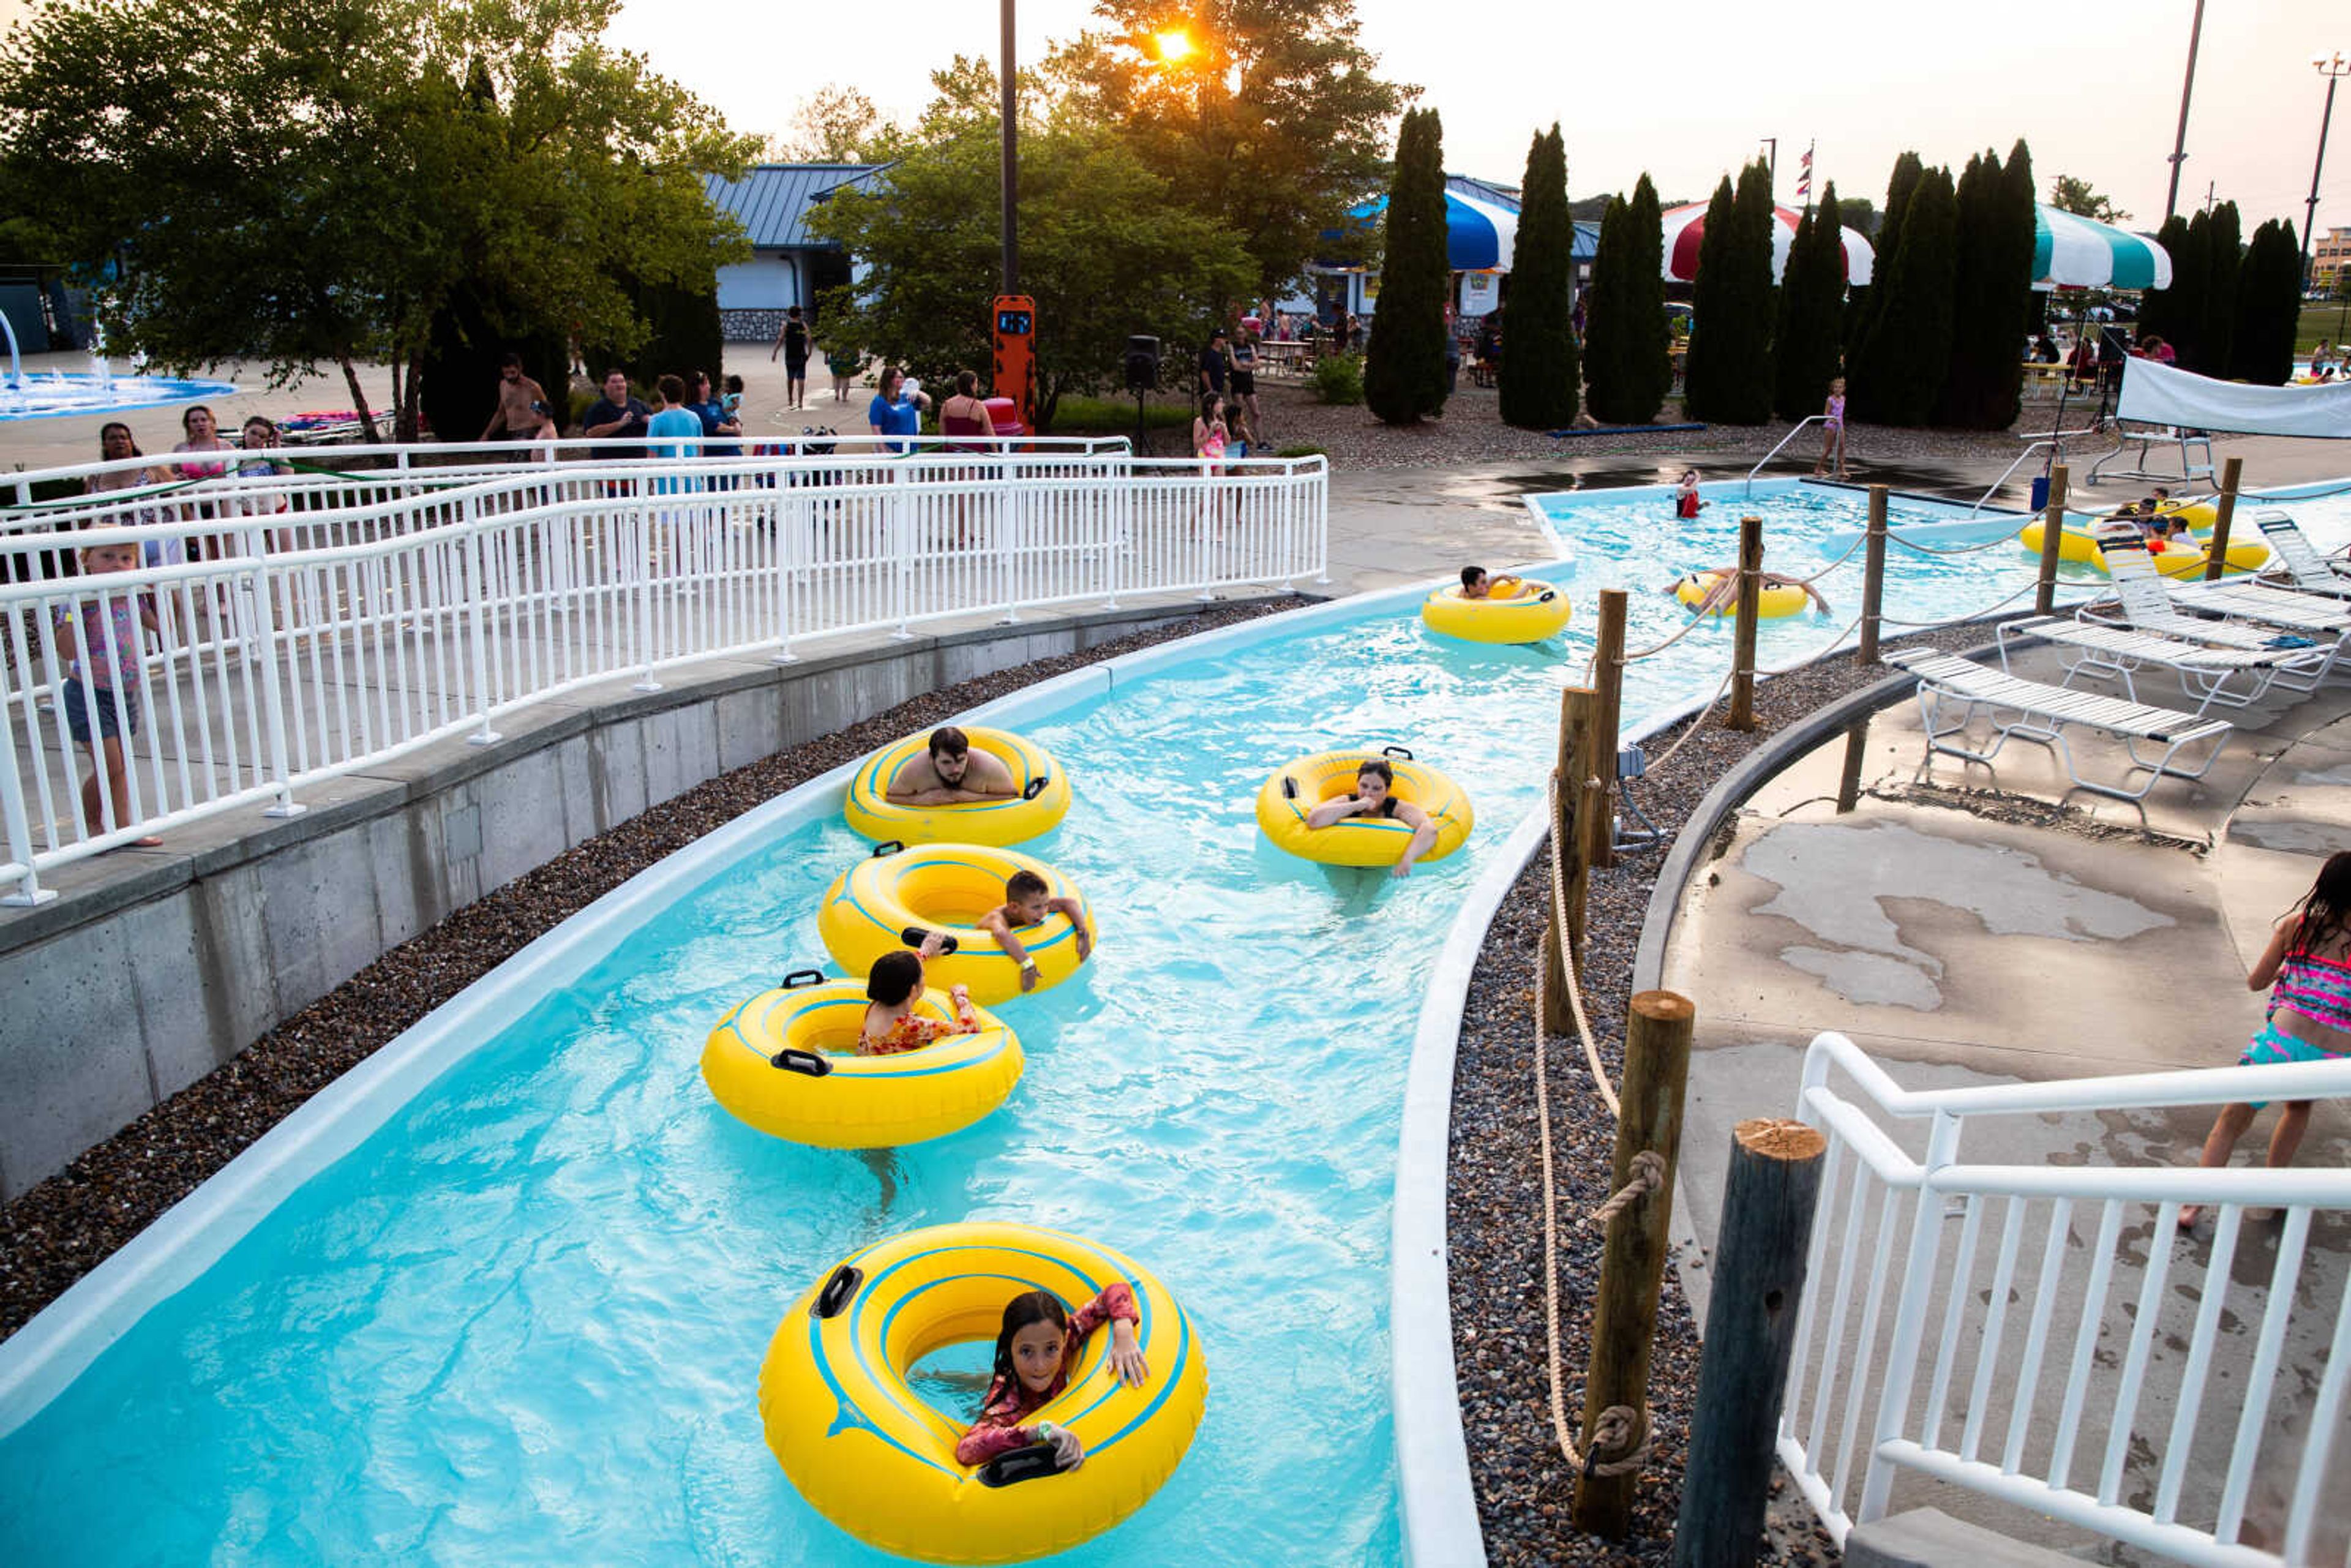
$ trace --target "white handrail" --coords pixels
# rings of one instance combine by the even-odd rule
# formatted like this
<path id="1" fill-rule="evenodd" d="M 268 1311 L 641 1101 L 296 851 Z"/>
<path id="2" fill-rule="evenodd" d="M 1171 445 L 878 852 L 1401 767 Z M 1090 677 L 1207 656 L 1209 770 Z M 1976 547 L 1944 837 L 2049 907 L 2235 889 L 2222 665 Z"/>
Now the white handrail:
<path id="1" fill-rule="evenodd" d="M 300 810 L 296 791 L 449 736 L 493 741 L 498 718 L 531 703 L 624 675 L 652 690 L 664 670 L 720 654 L 762 653 L 786 663 L 810 636 L 888 629 L 1118 597 L 1326 580 L 1328 474 L 1321 458 L 1235 460 L 1213 478 L 1191 459 L 1135 459 L 1123 448 L 508 465 L 451 488 L 294 508 L 283 476 L 260 476 L 128 507 L 104 541 L 139 547 L 143 565 L 99 577 L 73 575 L 68 554 L 92 542 L 44 528 L 0 536 L 0 883 L 16 884 L 5 903 L 41 902 L 40 873 L 154 832 L 235 809 Z M 95 739 L 110 729 L 128 737 L 122 800 L 106 791 L 99 822 L 83 821 L 78 792 Z M 68 672 L 121 671 L 111 685 L 71 705 Z"/>
<path id="2" fill-rule="evenodd" d="M 1782 1460 L 1840 1546 L 1854 1525 L 1886 1514 L 1898 1471 L 1917 1472 L 2206 1568 L 2313 1562 L 2322 1521 L 2318 1502 L 2351 1386 L 2351 1295 L 2304 1245 L 2314 1216 L 2351 1210 L 2351 1173 L 2344 1170 L 1962 1164 L 1958 1155 L 1969 1118 L 2351 1097 L 2351 1060 L 1911 1092 L 1844 1036 L 1824 1032 L 1807 1050 L 1797 1111 L 1830 1139 L 1778 1444 Z M 2279 1210 L 2283 1228 L 2263 1286 L 2240 1285 L 2238 1249 L 2253 1208 Z M 2213 1239 L 2176 1244 L 2178 1213 L 2190 1203 L 2214 1212 Z M 2298 1376 L 2319 1384 L 2304 1406 L 2282 1369 L 2292 1328 L 2301 1329 Z M 1910 1155 L 1877 1118 L 1926 1121 L 1926 1155 Z M 2255 1460 L 2271 1485 L 2248 1529 Z M 2012 1298 L 2026 1315 L 2021 1348 L 2008 1336 Z M 2199 1301 L 2192 1326 L 2176 1322 L 2180 1296 Z M 1865 1418 L 1870 1433 L 1855 1476 L 1853 1445 Z M 1950 1218 L 1962 1220 L 1948 1265 L 1944 1239 Z M 1859 1090 L 1852 1100 L 1830 1083 L 1834 1069 Z M 2222 1333 L 2224 1304 L 2248 1326 Z M 2229 1453 L 2214 1454 L 2212 1430 L 2225 1433 Z M 2322 1543 L 2338 1560 L 2346 1542 Z M 1980 1252 L 1996 1229 L 1995 1257 Z"/>
<path id="3" fill-rule="evenodd" d="M 1812 423 L 1824 422 L 1825 414 L 1807 416 L 1793 425 L 1750 472 L 1746 477 L 1744 495 L 1751 496 L 1752 482 L 1756 476 L 1796 435 Z"/>
<path id="4" fill-rule="evenodd" d="M 2007 483 L 2011 476 L 2036 452 L 2044 447 L 2053 448 L 2053 462 L 2062 463 L 2065 457 L 2063 439 L 2041 438 L 2029 443 L 1969 509 L 1968 517 L 1973 517 Z"/>

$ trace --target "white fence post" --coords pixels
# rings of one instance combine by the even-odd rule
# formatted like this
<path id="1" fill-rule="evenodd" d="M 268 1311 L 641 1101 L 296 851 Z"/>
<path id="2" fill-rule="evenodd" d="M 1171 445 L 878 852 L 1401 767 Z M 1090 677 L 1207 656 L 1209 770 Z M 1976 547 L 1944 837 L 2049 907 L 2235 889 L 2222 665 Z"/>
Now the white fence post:
<path id="1" fill-rule="evenodd" d="M 1880 1456 L 1880 1446 L 1900 1437 L 1907 1417 L 1939 1250 L 1942 1218 L 1939 1196 L 1931 1186 L 1934 1174 L 1955 1160 L 1961 1123 L 1948 1112 L 1938 1111 L 1932 1119 L 1927 1153 L 1915 1194 L 1912 1233 L 1864 1481 L 1863 1499 L 1856 1522 L 1868 1522 L 1885 1514 L 1895 1469 Z"/>
<path id="2" fill-rule="evenodd" d="M 39 885 L 22 781 L 14 761 L 13 723 L 5 666 L 0 668 L 0 756 L 11 758 L 8 766 L 0 768 L 0 827 L 5 827 L 9 862 L 24 868 L 17 875 L 16 891 L 0 896 L 0 906 L 30 907 L 54 900 L 58 894 Z M 41 766 L 39 757 L 34 757 L 34 767 Z"/>
<path id="3" fill-rule="evenodd" d="M 893 639 L 911 640 L 909 600 L 915 539 L 908 483 L 908 467 L 902 462 L 889 470 L 886 528 L 889 539 L 889 557 L 893 564 L 891 617 L 894 622 Z"/>
<path id="4" fill-rule="evenodd" d="M 490 712 L 496 702 L 490 677 L 489 620 L 492 609 L 482 537 L 481 517 L 476 498 L 469 494 L 464 502 L 464 525 L 466 528 L 468 595 L 471 626 L 471 655 L 478 718 L 475 731 L 467 738 L 472 745 L 487 746 L 502 737 L 490 726 Z"/>
<path id="5" fill-rule="evenodd" d="M 281 664 L 279 630 L 266 554 L 266 531 L 256 525 L 243 531 L 243 564 L 237 574 L 238 593 L 257 633 L 258 659 L 270 768 L 278 800 L 264 814 L 281 819 L 301 815 L 308 808 L 292 800 L 291 773 L 281 681 L 294 678 L 293 666 Z"/>

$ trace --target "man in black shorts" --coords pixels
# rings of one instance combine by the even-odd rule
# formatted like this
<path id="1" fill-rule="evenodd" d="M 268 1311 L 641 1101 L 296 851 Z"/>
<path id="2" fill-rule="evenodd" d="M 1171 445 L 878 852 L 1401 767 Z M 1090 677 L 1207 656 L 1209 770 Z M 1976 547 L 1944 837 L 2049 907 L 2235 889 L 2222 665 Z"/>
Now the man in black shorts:
<path id="1" fill-rule="evenodd" d="M 1202 396 L 1211 392 L 1222 396 L 1227 391 L 1226 331 L 1218 327 L 1212 333 L 1208 342 L 1200 352 L 1198 371 L 1199 382 L 1195 394 Z"/>
<path id="2" fill-rule="evenodd" d="M 805 409 L 805 383 L 810 340 L 800 306 L 789 307 L 776 343 L 771 350 L 771 363 L 780 350 L 784 358 L 788 382 L 788 408 Z"/>
<path id="3" fill-rule="evenodd" d="M 1231 350 L 1230 375 L 1231 399 L 1245 412 L 1249 440 L 1254 443 L 1263 440 L 1255 379 L 1258 359 L 1258 332 L 1244 323 Z"/>

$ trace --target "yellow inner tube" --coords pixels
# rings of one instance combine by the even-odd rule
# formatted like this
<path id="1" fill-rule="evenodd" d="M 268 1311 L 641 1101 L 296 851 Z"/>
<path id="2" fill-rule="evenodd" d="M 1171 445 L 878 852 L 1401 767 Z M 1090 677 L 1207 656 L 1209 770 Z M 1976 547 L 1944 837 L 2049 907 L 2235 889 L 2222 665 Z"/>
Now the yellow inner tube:
<path id="1" fill-rule="evenodd" d="M 1041 835 L 1058 824 L 1068 811 L 1072 796 L 1067 774 L 1046 749 L 1012 732 L 971 725 L 963 728 L 973 750 L 995 757 L 1023 787 L 1024 795 L 1008 800 L 931 806 L 895 805 L 885 799 L 886 786 L 905 763 L 926 753 L 929 732 L 904 738 L 877 751 L 859 767 L 848 788 L 843 812 L 852 829 L 871 839 L 911 843 L 951 841 L 1006 846 Z"/>
<path id="2" fill-rule="evenodd" d="M 800 1496 L 835 1525 L 879 1550 L 931 1563 L 992 1563 L 1023 1561 L 1066 1550 L 1113 1527 L 1144 1505 L 1180 1463 L 1205 1412 L 1208 1372 L 1195 1326 L 1162 1283 L 1119 1253 L 1059 1232 L 1011 1223 L 965 1223 L 911 1231 L 853 1254 L 794 1304 L 776 1331 L 761 1369 L 758 1398 L 769 1448 Z M 952 1343 L 995 1339 L 1006 1304 L 1029 1290 L 1049 1291 L 1073 1312 L 1120 1279 L 1132 1283 L 1141 1318 L 1136 1333 L 1150 1375 L 1139 1389 L 1123 1385 L 1108 1365 L 1109 1330 L 1089 1336 L 1063 1392 L 1034 1415 L 1075 1433 L 1086 1456 L 1077 1470 L 1056 1474 L 1032 1446 L 974 1471 L 953 1457 L 965 1427 L 910 1391 L 906 1375 L 925 1355 Z"/>
<path id="3" fill-rule="evenodd" d="M 787 977 L 784 987 L 762 992 L 732 1009 L 708 1037 L 701 1061 L 702 1076 L 719 1103 L 743 1123 L 772 1136 L 817 1146 L 852 1148 L 901 1146 L 945 1135 L 974 1124 L 1003 1103 L 1023 1073 L 1024 1057 L 1017 1034 L 982 1009 L 978 1033 L 953 1035 L 912 1051 L 876 1057 L 856 1055 L 868 1003 L 863 982 L 825 981 L 813 970 Z M 944 991 L 927 989 L 912 1009 L 915 1016 L 952 1022 L 953 1003 Z"/>
<path id="4" fill-rule="evenodd" d="M 1027 869 L 1044 878 L 1050 897 L 1075 899 L 1091 934 L 1096 934 L 1090 908 L 1073 884 L 1045 862 L 1009 849 L 962 843 L 940 843 L 903 848 L 884 842 L 874 854 L 837 877 L 826 893 L 819 916 L 820 934 L 831 957 L 852 977 L 865 976 L 881 955 L 920 942 L 906 940 L 907 932 L 937 931 L 954 939 L 955 950 L 929 962 L 926 981 L 939 989 L 964 983 L 978 1004 L 991 1006 L 1022 994 L 1019 970 L 994 936 L 977 925 L 978 917 L 1005 903 L 1007 880 L 1015 870 Z M 1080 966 L 1073 925 L 1066 915 L 1051 914 L 1040 925 L 1016 931 L 1017 940 L 1039 967 L 1037 990 L 1046 989 L 1073 975 Z"/>
<path id="5" fill-rule="evenodd" d="M 2198 537 L 2189 541 L 2165 541 L 2164 549 L 2150 557 L 2158 572 L 2167 578 L 2184 579 L 2201 574 L 2209 559 L 2210 537 Z M 2095 528 L 2067 522 L 2060 537 L 2060 560 L 2106 570 Z M 2225 570 L 2232 572 L 2258 570 L 2267 564 L 2271 552 L 2262 541 L 2232 532 Z M 2045 519 L 2037 518 L 2021 530 L 2018 538 L 2024 549 L 2037 554 L 2043 544 Z M 2196 521 L 2199 512 L 2208 513 L 2210 508 L 2199 505 L 2179 509 L 2179 515 L 2189 517 L 2193 533 L 2205 535 L 2207 525 Z"/>
<path id="6" fill-rule="evenodd" d="M 1784 586 L 1763 586 L 1759 589 L 1758 619 L 1782 618 L 1800 614 L 1808 607 L 1809 598 L 1802 589 Z M 1735 578 L 1736 572 L 1712 570 L 1690 573 L 1676 582 L 1675 596 L 1686 606 L 1694 608 L 1702 602 L 1715 583 L 1727 577 Z M 1735 596 L 1707 612 L 1717 617 L 1736 617 L 1737 606 Z"/>
<path id="7" fill-rule="evenodd" d="M 1271 774 L 1258 792 L 1255 810 L 1259 827 L 1274 846 L 1302 858 L 1326 864 L 1374 867 L 1395 865 L 1410 844 L 1415 830 L 1397 819 L 1349 818 L 1326 827 L 1309 829 L 1304 822 L 1308 811 L 1322 801 L 1353 794 L 1360 765 L 1379 756 L 1364 749 L 1320 753 L 1296 759 Z M 1437 861 L 1457 850 L 1473 830 L 1474 813 L 1468 797 L 1447 776 L 1392 747 L 1386 758 L 1394 771 L 1392 797 L 1421 807 L 1437 829 L 1436 841 L 1418 863 Z"/>
<path id="8" fill-rule="evenodd" d="M 1520 580 L 1503 592 L 1482 599 L 1467 599 L 1457 583 L 1429 594 L 1421 606 L 1421 618 L 1432 631 L 1465 640 L 1496 643 L 1529 643 L 1554 635 L 1570 622 L 1572 611 L 1567 595 L 1552 585 L 1532 580 Z"/>

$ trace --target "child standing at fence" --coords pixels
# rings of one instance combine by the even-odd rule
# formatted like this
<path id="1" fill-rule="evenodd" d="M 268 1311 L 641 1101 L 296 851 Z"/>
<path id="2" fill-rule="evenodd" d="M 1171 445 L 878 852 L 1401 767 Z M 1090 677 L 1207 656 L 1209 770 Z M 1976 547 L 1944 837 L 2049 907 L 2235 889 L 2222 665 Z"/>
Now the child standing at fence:
<path id="1" fill-rule="evenodd" d="M 78 551 L 81 572 L 98 591 L 91 598 L 56 606 L 53 611 L 57 654 L 65 670 L 59 695 L 68 734 L 89 752 L 93 768 L 80 788 L 81 805 L 88 835 L 94 838 L 135 820 L 123 744 L 138 732 L 143 645 L 139 628 L 158 629 L 152 601 L 133 590 L 107 588 L 102 579 L 138 568 L 141 553 L 136 542 L 101 540 Z M 142 847 L 157 847 L 161 839 L 144 836 L 135 841 Z M 101 534 L 115 525 L 99 524 L 85 534 Z"/>
<path id="2" fill-rule="evenodd" d="M 2272 991 L 2267 1021 L 2239 1059 L 2241 1065 L 2278 1065 L 2294 1062 L 2339 1061 L 2351 1056 L 2351 850 L 2331 854 L 2299 905 L 2277 923 L 2271 940 L 2247 979 L 2249 989 Z M 2209 1168 L 2225 1166 L 2235 1145 L 2266 1101 L 2229 1104 L 2220 1112 L 2204 1145 L 2199 1164 Z M 2279 1118 L 2268 1148 L 2267 1166 L 2273 1169 L 2289 1166 L 2308 1124 L 2314 1101 L 2290 1101 Z M 2194 1225 L 2205 1205 L 2186 1205 L 2179 1214 L 2182 1229 Z"/>

